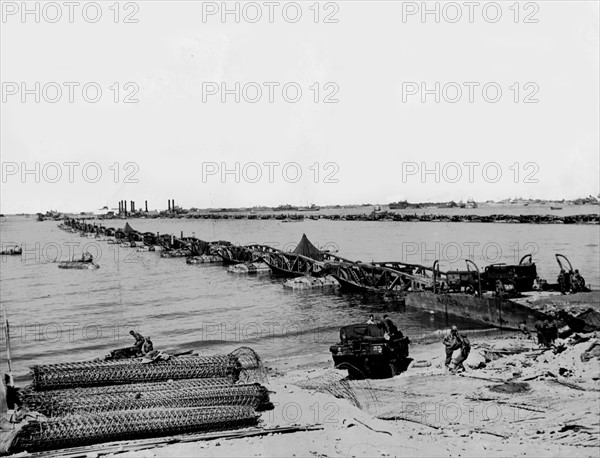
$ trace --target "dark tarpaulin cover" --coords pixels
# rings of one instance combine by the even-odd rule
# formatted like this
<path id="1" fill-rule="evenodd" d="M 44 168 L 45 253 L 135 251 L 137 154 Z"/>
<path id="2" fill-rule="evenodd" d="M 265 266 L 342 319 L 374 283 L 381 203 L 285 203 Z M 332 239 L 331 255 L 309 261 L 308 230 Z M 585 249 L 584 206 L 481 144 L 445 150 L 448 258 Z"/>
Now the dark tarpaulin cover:
<path id="1" fill-rule="evenodd" d="M 592 332 L 600 329 L 600 313 L 591 308 L 577 316 L 577 318 L 582 320 L 586 323 L 583 329 L 583 332 Z"/>
<path id="2" fill-rule="evenodd" d="M 316 248 L 308 239 L 304 233 L 301 240 L 293 252 L 295 254 L 299 254 L 319 261 L 323 261 L 323 253 Z"/>
<path id="3" fill-rule="evenodd" d="M 340 329 L 340 336 L 341 340 L 345 340 L 343 336 L 345 336 L 347 340 L 361 339 L 365 337 L 378 337 L 383 338 L 385 330 L 381 327 L 376 324 L 355 324 L 345 326 Z"/>

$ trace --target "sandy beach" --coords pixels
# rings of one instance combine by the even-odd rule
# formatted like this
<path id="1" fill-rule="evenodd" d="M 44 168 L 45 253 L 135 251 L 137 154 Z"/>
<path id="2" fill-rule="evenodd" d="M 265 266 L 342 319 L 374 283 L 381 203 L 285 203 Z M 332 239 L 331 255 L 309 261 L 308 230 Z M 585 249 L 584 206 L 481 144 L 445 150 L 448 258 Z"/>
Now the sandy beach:
<path id="1" fill-rule="evenodd" d="M 600 336 L 592 333 L 561 341 L 564 350 L 558 353 L 540 348 L 531 340 L 524 340 L 515 335 L 474 338 L 464 374 L 453 375 L 444 368 L 444 352 L 441 342 L 411 345 L 411 356 L 415 359 L 408 371 L 391 379 L 339 382 L 346 373 L 334 369 L 328 354 L 324 354 L 265 362 L 269 373 L 268 388 L 273 391 L 271 398 L 275 408 L 262 414 L 263 428 L 318 425 L 318 430 L 238 439 L 179 443 L 114 455 L 136 457 L 218 456 L 481 456 L 597 456 L 600 443 L 600 359 L 596 356 L 584 362 L 580 357 Z"/>

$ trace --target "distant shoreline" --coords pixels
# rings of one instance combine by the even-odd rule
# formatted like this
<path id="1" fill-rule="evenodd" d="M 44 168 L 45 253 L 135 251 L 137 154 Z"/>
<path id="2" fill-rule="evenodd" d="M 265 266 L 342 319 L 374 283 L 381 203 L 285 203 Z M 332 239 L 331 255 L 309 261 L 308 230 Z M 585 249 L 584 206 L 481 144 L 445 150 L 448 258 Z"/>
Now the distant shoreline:
<path id="1" fill-rule="evenodd" d="M 126 213 L 130 218 L 134 215 L 154 217 L 161 215 L 179 214 L 234 213 L 288 213 L 297 212 L 313 214 L 323 211 L 350 210 L 361 210 L 370 211 L 374 209 L 379 211 L 414 210 L 453 209 L 464 210 L 475 208 L 489 208 L 506 207 L 510 208 L 527 207 L 548 207 L 548 211 L 561 210 L 567 207 L 580 208 L 584 206 L 597 207 L 600 212 L 600 199 L 590 196 L 586 198 L 552 200 L 536 199 L 505 199 L 498 201 L 477 202 L 470 199 L 465 203 L 461 201 L 429 202 L 409 202 L 405 200 L 383 204 L 379 203 L 352 204 L 316 205 L 307 206 L 286 204 L 275 207 L 264 206 L 244 207 L 218 207 L 202 208 L 192 207 L 185 209 L 176 205 L 174 210 L 170 209 L 162 210 L 154 209 L 147 212 L 136 205 L 136 211 Z M 111 208 L 105 207 L 99 211 L 65 212 L 58 210 L 47 211 L 43 216 L 64 215 L 71 217 L 86 216 L 101 216 L 112 211 L 115 215 L 119 215 L 119 208 Z M 23 213 L 0 213 L 0 217 L 13 216 L 35 216 L 41 213 Z"/>
<path id="2" fill-rule="evenodd" d="M 38 221 L 51 220 L 60 222 L 64 219 L 89 220 L 99 221 L 101 225 L 112 225 L 111 221 L 118 221 L 140 219 L 193 219 L 216 220 L 255 220 L 259 221 L 274 220 L 284 223 L 292 223 L 321 220 L 338 221 L 393 222 L 431 222 L 454 223 L 493 223 L 516 224 L 560 224 L 595 225 L 600 224 L 600 213 L 590 213 L 565 215 L 532 213 L 534 214 L 475 214 L 470 212 L 426 213 L 419 213 L 412 211 L 407 211 L 403 213 L 388 211 L 372 211 L 368 213 L 351 213 L 297 212 L 291 213 L 257 212 L 224 212 L 171 212 L 141 213 L 110 216 L 94 215 L 85 215 L 38 216 Z"/>

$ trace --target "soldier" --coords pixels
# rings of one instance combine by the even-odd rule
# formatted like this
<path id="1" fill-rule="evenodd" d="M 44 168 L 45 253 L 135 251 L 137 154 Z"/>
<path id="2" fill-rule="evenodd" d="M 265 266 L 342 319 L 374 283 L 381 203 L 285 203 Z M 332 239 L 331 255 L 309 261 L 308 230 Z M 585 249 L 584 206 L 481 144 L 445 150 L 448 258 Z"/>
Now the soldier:
<path id="1" fill-rule="evenodd" d="M 471 349 L 470 342 L 466 334 L 460 335 L 460 352 L 454 361 L 454 367 L 452 372 L 454 373 L 466 371 L 464 366 L 463 363 L 468 357 Z"/>
<path id="2" fill-rule="evenodd" d="M 445 365 L 448 368 L 451 362 L 454 351 L 461 347 L 461 342 L 457 327 L 454 324 L 451 328 L 451 333 L 445 336 L 442 343 L 446 346 L 445 350 L 446 354 Z"/>
<path id="3" fill-rule="evenodd" d="M 557 280 L 562 294 L 566 294 L 571 288 L 570 281 L 570 274 L 569 274 L 563 269 L 561 269 Z"/>
<path id="4" fill-rule="evenodd" d="M 153 349 L 153 344 L 149 336 L 145 339 L 145 343 L 144 341 L 142 349 L 142 354 L 145 355 L 152 351 Z"/>
<path id="5" fill-rule="evenodd" d="M 547 325 L 547 321 L 539 319 L 541 320 L 536 321 L 535 326 L 537 333 L 537 338 L 538 344 L 544 346 L 548 346 L 548 343 L 546 337 L 546 333 L 545 329 Z"/>
<path id="6" fill-rule="evenodd" d="M 521 324 L 519 326 L 522 336 L 523 336 L 527 339 L 531 339 L 532 337 L 531 333 L 528 329 L 525 320 L 523 320 Z"/>
<path id="7" fill-rule="evenodd" d="M 391 320 L 387 314 L 384 314 L 382 322 L 387 333 L 389 334 L 390 338 L 394 338 L 398 335 L 399 331 L 395 323 Z M 402 337 L 401 333 L 400 332 L 400 337 Z"/>
<path id="8" fill-rule="evenodd" d="M 575 269 L 574 273 L 571 276 L 571 292 L 574 293 L 584 291 L 585 286 L 585 282 L 583 278 L 580 274 L 578 269 Z"/>
<path id="9" fill-rule="evenodd" d="M 497 279 L 495 283 L 495 293 L 498 298 L 503 299 L 506 295 L 505 288 L 501 280 Z"/>
<path id="10" fill-rule="evenodd" d="M 555 341 L 558 337 L 558 326 L 556 317 L 556 313 L 552 313 L 551 318 L 552 316 L 552 320 L 546 322 L 548 323 L 546 328 L 547 332 L 546 334 L 549 345 L 553 345 Z"/>
<path id="11" fill-rule="evenodd" d="M 135 343 L 133 346 L 134 349 L 141 352 L 145 341 L 145 338 L 139 333 L 133 330 L 130 330 L 130 335 L 135 339 Z"/>

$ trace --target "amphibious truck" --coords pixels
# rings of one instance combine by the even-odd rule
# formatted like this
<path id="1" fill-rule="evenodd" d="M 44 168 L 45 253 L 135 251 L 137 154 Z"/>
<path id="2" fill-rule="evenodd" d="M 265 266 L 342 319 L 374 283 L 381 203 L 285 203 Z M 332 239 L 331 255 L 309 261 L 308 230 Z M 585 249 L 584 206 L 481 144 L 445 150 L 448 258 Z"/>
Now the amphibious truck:
<path id="1" fill-rule="evenodd" d="M 381 324 L 354 324 L 345 326 L 340 329 L 340 342 L 330 347 L 335 367 L 347 369 L 351 378 L 383 378 L 392 377 L 406 370 L 412 360 L 409 356 L 409 339 L 398 332 L 394 336 L 389 335 Z"/>

